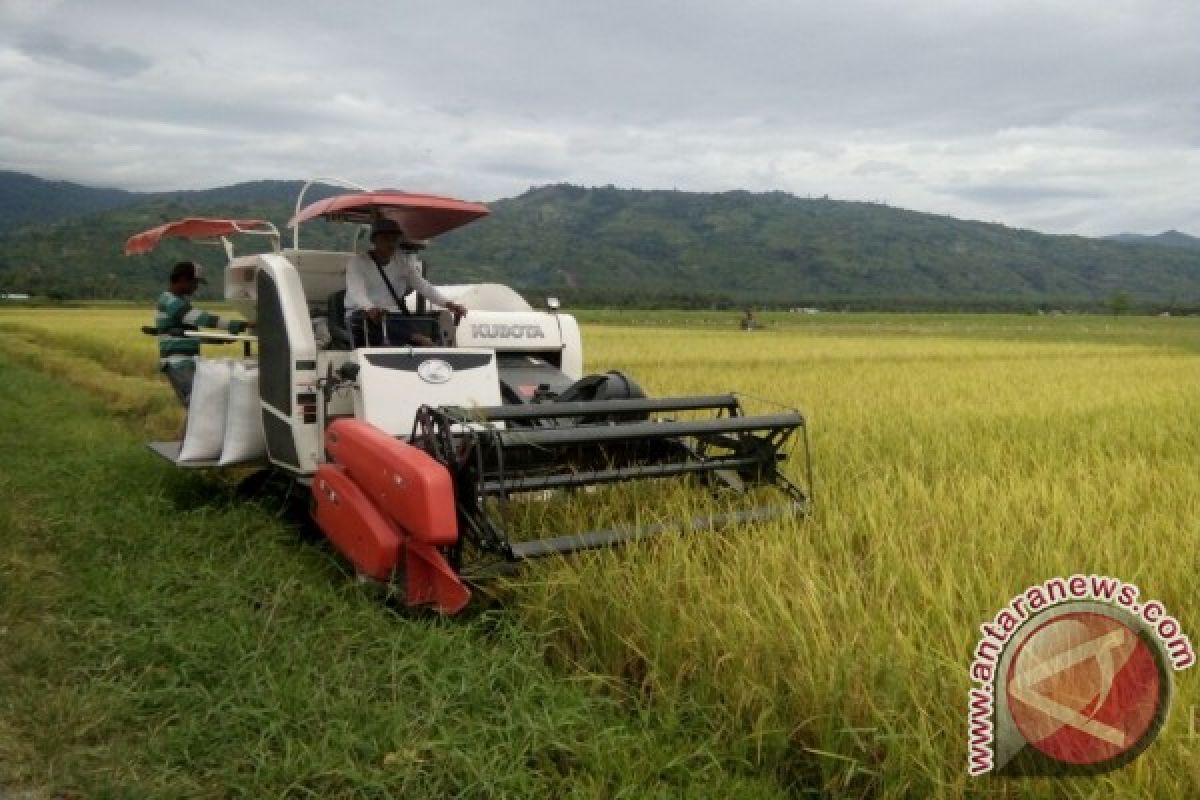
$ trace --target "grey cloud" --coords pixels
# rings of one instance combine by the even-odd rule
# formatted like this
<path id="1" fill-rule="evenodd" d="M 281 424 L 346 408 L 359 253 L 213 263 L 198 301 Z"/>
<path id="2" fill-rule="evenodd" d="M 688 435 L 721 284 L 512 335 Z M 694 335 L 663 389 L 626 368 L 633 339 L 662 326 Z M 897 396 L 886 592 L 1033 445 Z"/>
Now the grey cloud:
<path id="1" fill-rule="evenodd" d="M 1143 226 L 1195 230 L 1199 226 L 1200 128 L 1200 51 L 1193 45 L 1200 4 L 1165 0 L 1151 11 L 1135 0 L 1088 3 L 1077 0 L 977 0 L 948 11 L 944 0 L 813 2 L 770 0 L 568 4 L 539 0 L 434 4 L 413 1 L 165 4 L 68 2 L 50 15 L 25 15 L 0 28 L 0 106 L 23 112 L 0 116 L 0 142 L 6 167 L 135 188 L 204 187 L 240 179 L 334 173 L 372 185 L 392 184 L 488 199 L 521 191 L 531 183 L 566 181 L 652 188 L 781 190 L 849 199 L 884 199 L 892 205 L 1059 230 L 1103 233 Z"/>
<path id="2" fill-rule="evenodd" d="M 992 184 L 990 185 L 958 186 L 947 186 L 940 189 L 943 193 L 981 203 L 1002 206 L 1020 205 L 1050 200 L 1077 199 L 1095 199 L 1105 196 L 1101 191 L 1032 184 Z"/>
<path id="3" fill-rule="evenodd" d="M 903 180 L 912 180 L 918 178 L 918 173 L 903 164 L 893 162 L 870 160 L 862 163 L 852 169 L 851 174 L 856 176 L 893 178 Z"/>
<path id="4" fill-rule="evenodd" d="M 79 67 L 112 78 L 131 78 L 150 68 L 153 62 L 144 56 L 127 48 L 116 46 L 101 46 L 75 40 L 47 31 L 29 33 L 21 40 L 20 49 L 36 60 L 56 61 Z"/>
<path id="5" fill-rule="evenodd" d="M 475 166 L 482 171 L 503 176 L 509 179 L 515 179 L 525 182 L 534 183 L 549 182 L 562 177 L 562 172 L 544 163 L 532 161 L 522 162 L 510 159 L 500 160 L 484 158 L 475 162 Z"/>
<path id="6" fill-rule="evenodd" d="M 234 88 L 199 85 L 183 91 L 165 87 L 148 87 L 135 94 L 111 85 L 61 84 L 48 91 L 48 100 L 76 115 L 104 118 L 116 117 L 127 125 L 169 126 L 177 130 L 190 128 L 211 136 L 220 136 L 224 131 L 233 130 L 243 133 L 256 131 L 264 135 L 285 133 L 290 130 L 304 130 L 341 125 L 345 122 L 320 102 L 279 94 L 253 94 Z"/>
<path id="7" fill-rule="evenodd" d="M 1122 36 L 1118 21 L 1068 19 L 1020 2 L 986 20 L 967 20 L 960 28 L 920 2 L 909 12 L 863 4 L 846 9 L 778 3 L 692 4 L 690 13 L 665 13 L 665 6 L 612 2 L 593 6 L 505 3 L 460 23 L 443 15 L 461 14 L 459 7 L 422 16 L 398 59 L 414 68 L 435 58 L 446 27 L 461 26 L 475 47 L 439 64 L 452 84 L 474 95 L 490 110 L 534 105 L 553 115 L 573 115 L 601 109 L 610 120 L 654 124 L 667 120 L 705 121 L 767 110 L 788 121 L 839 127 L 968 129 L 1055 124 L 1103 99 L 1144 96 L 1148 79 L 1157 80 L 1156 93 L 1172 87 L 1187 92 L 1194 83 L 1165 57 L 1112 58 L 1111 44 L 1136 45 L 1136 28 Z M 1182 40 L 1184 33 L 1151 29 L 1172 41 Z M 1070 23 L 1075 30 L 1052 30 L 1041 26 Z"/>

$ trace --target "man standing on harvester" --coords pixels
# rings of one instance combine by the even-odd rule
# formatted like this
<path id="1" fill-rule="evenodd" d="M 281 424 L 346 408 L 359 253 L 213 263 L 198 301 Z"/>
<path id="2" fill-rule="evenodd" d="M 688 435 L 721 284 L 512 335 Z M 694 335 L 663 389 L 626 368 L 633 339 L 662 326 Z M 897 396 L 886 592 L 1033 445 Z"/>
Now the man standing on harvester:
<path id="1" fill-rule="evenodd" d="M 404 345 L 431 346 L 435 343 L 427 336 L 406 325 L 403 319 L 385 317 L 385 312 L 400 312 L 403 295 L 413 288 L 428 300 L 449 310 L 459 319 L 467 314 L 466 307 L 447 298 L 422 276 L 418 268 L 418 260 L 412 247 L 397 248 L 403 232 L 398 223 L 388 218 L 379 218 L 372 224 L 370 238 L 372 247 L 367 253 L 355 255 L 347 265 L 345 305 L 346 311 L 346 327 L 356 339 L 356 344 L 382 344 L 385 339 L 383 322 L 387 322 L 386 339 L 390 344 Z M 366 330 L 367 342 L 361 342 L 362 336 L 355 333 Z"/>
<path id="2" fill-rule="evenodd" d="M 176 263 L 170 274 L 168 290 L 160 295 L 156 303 L 155 330 L 158 336 L 160 366 L 183 405 L 187 407 L 190 402 L 196 367 L 195 360 L 200 350 L 200 339 L 184 336 L 185 330 L 203 327 L 225 330 L 234 335 L 244 332 L 250 324 L 243 320 L 230 320 L 223 323 L 217 315 L 192 307 L 189 299 L 204 280 L 199 265 L 189 261 Z"/>

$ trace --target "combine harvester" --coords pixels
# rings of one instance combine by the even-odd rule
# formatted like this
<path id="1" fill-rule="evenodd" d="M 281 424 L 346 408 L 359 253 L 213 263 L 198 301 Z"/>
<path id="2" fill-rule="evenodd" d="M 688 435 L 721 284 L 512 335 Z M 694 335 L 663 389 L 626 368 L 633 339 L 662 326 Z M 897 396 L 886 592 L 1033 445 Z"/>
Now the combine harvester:
<path id="1" fill-rule="evenodd" d="M 670 530 L 694 531 L 800 514 L 806 510 L 807 494 L 780 472 L 791 442 L 806 423 L 798 411 L 748 416 L 736 395 L 649 398 L 622 372 L 584 376 L 581 335 L 575 318 L 556 309 L 536 311 L 515 291 L 495 283 L 439 287 L 469 308 L 462 321 L 405 296 L 407 322 L 421 327 L 438 347 L 356 347 L 342 322 L 346 266 L 362 236 L 363 225 L 383 216 L 395 220 L 410 240 L 427 240 L 487 215 L 486 206 L 442 197 L 391 191 L 353 191 L 301 207 L 308 183 L 296 203 L 291 248 L 282 248 L 275 226 L 261 220 L 184 219 L 135 235 L 126 245 L 127 254 L 148 252 L 165 236 L 221 241 L 229 258 L 224 277 L 226 299 L 256 325 L 257 337 L 233 337 L 256 342 L 262 429 L 268 465 L 311 493 L 313 517 L 324 534 L 363 576 L 400 585 L 407 604 L 454 614 L 468 604 L 470 578 L 491 569 L 545 556 L 613 546 Z M 506 499 L 523 494 L 536 500 L 579 487 L 682 476 L 699 477 L 711 488 L 773 486 L 782 494 L 782 502 L 663 525 L 595 530 L 530 541 L 511 541 L 500 513 Z M 301 224 L 318 218 L 352 224 L 351 248 L 344 253 L 300 248 Z M 271 253 L 236 256 L 228 238 L 236 233 L 270 236 Z M 216 462 L 179 460 L 181 442 L 153 442 L 149 447 L 180 467 L 209 468 Z M 809 474 L 807 438 L 802 434 L 804 465 Z"/>

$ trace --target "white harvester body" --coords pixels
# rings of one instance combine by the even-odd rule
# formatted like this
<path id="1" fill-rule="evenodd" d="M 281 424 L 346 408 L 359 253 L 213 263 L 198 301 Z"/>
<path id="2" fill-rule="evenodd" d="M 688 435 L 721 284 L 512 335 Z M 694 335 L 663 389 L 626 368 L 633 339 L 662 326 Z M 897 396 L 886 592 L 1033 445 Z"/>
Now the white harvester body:
<path id="1" fill-rule="evenodd" d="M 270 462 L 304 480 L 322 463 L 321 432 L 330 420 L 350 416 L 364 420 L 393 436 L 408 439 L 421 406 L 491 407 L 503 404 L 502 381 L 508 368 L 533 367 L 532 377 L 549 379 L 558 389 L 582 378 L 582 341 L 577 321 L 568 314 L 535 311 L 515 290 L 496 284 L 449 286 L 446 296 L 474 303 L 450 334 L 452 347 L 421 347 L 401 346 L 340 349 L 317 340 L 320 326 L 341 327 L 327 312 L 332 295 L 345 289 L 344 271 L 352 252 L 285 251 L 233 259 L 226 269 L 226 299 L 258 327 L 259 369 L 264 433 Z M 344 363 L 356 365 L 355 380 L 344 381 L 325 397 L 322 382 L 337 378 Z M 530 397 L 542 383 L 512 383 L 517 393 Z M 448 313 L 424 317 L 430 324 L 446 320 Z M 501 308 L 496 310 L 478 305 L 490 301 Z"/>
<path id="2" fill-rule="evenodd" d="M 347 251 L 301 249 L 299 223 L 316 218 L 361 224 L 390 218 L 411 243 L 429 239 L 489 213 L 481 204 L 385 190 L 338 195 L 303 207 L 297 201 L 292 248 L 282 248 L 274 225 L 260 220 L 186 219 L 146 231 L 127 241 L 127 254 L 149 252 L 163 236 L 220 239 L 230 259 L 225 270 L 225 299 L 255 325 L 255 335 L 212 337 L 244 341 L 248 359 L 257 342 L 258 409 L 249 390 L 247 403 L 219 403 L 219 408 L 245 408 L 250 417 L 227 422 L 225 431 L 252 429 L 260 411 L 262 462 L 310 490 L 313 519 L 360 574 L 385 582 L 399 577 L 406 604 L 455 613 L 468 602 L 468 577 L 534 558 L 616 545 L 664 531 L 668 526 L 620 527 L 526 541 L 511 540 L 497 502 L 522 494 L 538 497 L 576 488 L 641 480 L 690 477 L 715 490 L 771 486 L 783 491 L 786 503 L 694 518 L 678 527 L 693 531 L 797 515 L 807 508 L 807 494 L 780 471 L 795 433 L 804 430 L 804 418 L 794 409 L 748 416 L 735 394 L 652 398 L 621 372 L 584 376 L 581 333 L 575 317 L 558 311 L 556 300 L 539 312 L 510 287 L 492 283 L 440 286 L 443 296 L 469 310 L 461 319 L 404 295 L 398 335 L 412 341 L 414 326 L 433 347 L 388 341 L 389 320 L 381 323 L 382 346 L 367 346 L 366 326 L 357 336 L 344 312 L 347 267 L 358 248 L 359 231 Z M 227 235 L 254 232 L 272 237 L 271 253 L 235 256 Z M 179 442 L 155 442 L 150 448 L 183 468 L 227 466 L 221 459 L 182 461 Z M 159 336 L 206 335 L 157 325 L 146 331 Z M 189 422 L 207 413 L 192 403 Z"/>

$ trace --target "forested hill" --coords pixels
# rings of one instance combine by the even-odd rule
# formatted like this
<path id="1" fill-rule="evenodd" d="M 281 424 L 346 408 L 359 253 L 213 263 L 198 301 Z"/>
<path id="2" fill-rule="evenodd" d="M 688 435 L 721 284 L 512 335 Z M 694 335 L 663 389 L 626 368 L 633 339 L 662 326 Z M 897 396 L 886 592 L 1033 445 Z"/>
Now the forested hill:
<path id="1" fill-rule="evenodd" d="M 259 214 L 263 206 L 288 206 L 289 212 L 304 181 L 261 180 L 204 190 L 181 190 L 158 192 L 134 192 L 117 189 L 95 188 L 63 181 L 51 181 L 21 173 L 0 171 L 0 234 L 26 226 L 41 226 L 98 212 L 134 206 L 139 208 L 133 215 L 138 218 L 155 213 L 169 213 L 173 210 L 181 210 L 182 215 L 194 215 L 190 209 L 206 209 L 237 206 L 253 214 Z M 305 196 L 314 199 L 329 195 L 330 189 L 318 187 Z"/>
<path id="2" fill-rule="evenodd" d="M 40 221 L 51 221 L 135 203 L 143 199 L 139 194 L 117 189 L 94 188 L 62 181 L 50 181 L 17 172 L 0 171 L 0 232 Z"/>
<path id="3" fill-rule="evenodd" d="M 1094 304 L 1123 291 L 1139 302 L 1200 305 L 1200 251 L 1072 236 L 1058 236 L 866 203 L 796 197 L 785 193 L 641 191 L 556 185 L 533 189 L 518 197 L 493 203 L 493 219 L 446 240 L 442 257 L 455 263 L 492 265 L 489 272 L 524 287 L 602 287 L 610 291 L 719 294 L 750 301 L 809 305 L 854 300 L 884 306 Z"/>
<path id="4" fill-rule="evenodd" d="M 1135 303 L 1186 308 L 1200 306 L 1200 250 L 1159 241 L 1149 243 L 1050 235 L 865 203 L 796 197 L 785 193 L 647 191 L 551 185 L 491 203 L 492 216 L 436 240 L 427 252 L 437 281 L 484 280 L 502 282 L 530 292 L 562 295 L 569 302 L 796 305 L 953 308 L 1030 308 L 1040 305 L 1096 306 L 1123 292 Z M 197 192 L 158 193 L 120 198 L 119 205 L 66 215 L 51 224 L 12 226 L 0 219 L 0 290 L 58 294 L 67 297 L 146 297 L 159 288 L 167 264 L 182 256 L 197 257 L 215 268 L 224 260 L 218 249 L 172 243 L 149 256 L 125 258 L 120 251 L 129 234 L 181 216 L 266 216 L 282 228 L 291 212 L 299 182 L 265 181 Z M 304 246 L 344 246 L 346 226 L 305 227 Z M 0 174 L 0 198 L 7 197 L 3 187 L 10 174 Z"/>
<path id="5" fill-rule="evenodd" d="M 1148 244 L 1167 247 L 1193 249 L 1200 250 L 1200 238 L 1188 235 L 1175 230 L 1171 230 L 1155 235 L 1123 234 L 1107 237 L 1111 240 L 1132 244 Z"/>

